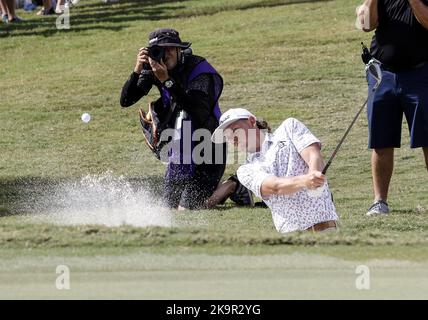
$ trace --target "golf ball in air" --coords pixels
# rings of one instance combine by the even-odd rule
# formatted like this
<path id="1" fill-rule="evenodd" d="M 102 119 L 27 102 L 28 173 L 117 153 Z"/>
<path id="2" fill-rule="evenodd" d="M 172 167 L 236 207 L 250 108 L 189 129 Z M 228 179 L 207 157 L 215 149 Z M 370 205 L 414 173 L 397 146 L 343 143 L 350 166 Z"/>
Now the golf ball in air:
<path id="1" fill-rule="evenodd" d="M 91 117 L 89 113 L 83 113 L 81 117 L 81 120 L 86 123 L 88 123 L 91 119 Z"/>

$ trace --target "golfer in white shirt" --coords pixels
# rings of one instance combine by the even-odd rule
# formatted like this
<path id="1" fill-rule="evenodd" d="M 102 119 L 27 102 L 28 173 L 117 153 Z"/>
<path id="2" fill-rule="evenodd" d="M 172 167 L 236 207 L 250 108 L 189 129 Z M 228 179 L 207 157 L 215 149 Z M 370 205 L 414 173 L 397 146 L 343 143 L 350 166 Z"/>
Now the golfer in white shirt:
<path id="1" fill-rule="evenodd" d="M 221 116 L 219 126 L 212 135 L 213 142 L 222 143 L 226 140 L 249 154 L 247 163 L 239 168 L 237 174 L 241 183 L 264 201 L 271 210 L 274 223 L 277 230 L 282 233 L 286 233 L 300 230 L 317 231 L 336 230 L 338 217 L 326 179 L 322 172 L 324 164 L 320 151 L 321 143 L 309 130 L 304 124 L 293 118 L 286 119 L 273 134 L 264 129 L 255 116 L 246 109 L 238 108 L 229 110 Z M 318 189 L 318 195 L 310 192 Z"/>

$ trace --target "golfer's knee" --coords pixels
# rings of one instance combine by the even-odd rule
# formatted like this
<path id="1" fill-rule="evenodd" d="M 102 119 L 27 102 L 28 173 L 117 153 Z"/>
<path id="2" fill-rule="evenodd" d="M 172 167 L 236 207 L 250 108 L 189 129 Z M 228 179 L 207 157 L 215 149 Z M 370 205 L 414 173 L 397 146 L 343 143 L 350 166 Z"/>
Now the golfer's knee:
<path id="1" fill-rule="evenodd" d="M 383 148 L 381 149 L 375 149 L 373 150 L 373 154 L 378 157 L 384 158 L 385 157 L 389 157 L 393 156 L 394 152 L 394 148 Z"/>
<path id="2" fill-rule="evenodd" d="M 227 194 L 229 195 L 235 192 L 235 191 L 237 187 L 237 183 L 234 181 L 229 181 L 225 182 L 227 185 Z"/>

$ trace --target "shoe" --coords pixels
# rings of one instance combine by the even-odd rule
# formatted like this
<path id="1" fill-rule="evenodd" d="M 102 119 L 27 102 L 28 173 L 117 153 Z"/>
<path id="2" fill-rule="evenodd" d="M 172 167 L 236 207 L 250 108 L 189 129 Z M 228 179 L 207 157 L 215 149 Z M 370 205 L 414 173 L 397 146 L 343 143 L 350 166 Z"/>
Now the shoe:
<path id="1" fill-rule="evenodd" d="M 23 9 L 28 12 L 33 11 L 37 8 L 37 5 L 36 5 L 32 3 L 28 3 L 26 4 L 25 4 Z"/>
<path id="2" fill-rule="evenodd" d="M 12 20 L 10 20 L 8 19 L 8 15 L 4 15 L 3 14 L 2 19 L 3 22 L 8 24 L 9 23 L 18 23 L 23 21 L 20 17 L 16 16 L 13 17 Z"/>
<path id="3" fill-rule="evenodd" d="M 55 8 L 54 10 L 57 15 L 60 15 L 64 13 L 65 7 L 65 3 L 64 5 L 60 5 L 60 4 L 61 3 L 57 2 L 54 8 Z"/>
<path id="4" fill-rule="evenodd" d="M 38 16 L 53 15 L 55 14 L 55 11 L 53 7 L 48 10 L 46 10 L 43 8 L 39 11 L 37 13 Z"/>
<path id="5" fill-rule="evenodd" d="M 377 201 L 371 206 L 366 214 L 366 216 L 384 215 L 389 214 L 390 210 L 388 206 L 387 202 L 383 201 L 384 200 L 381 200 Z"/>
<path id="6" fill-rule="evenodd" d="M 23 21 L 20 17 L 16 16 L 14 16 L 12 20 L 9 21 L 9 23 L 18 23 Z"/>
<path id="7" fill-rule="evenodd" d="M 237 186 L 234 192 L 230 197 L 231 200 L 237 204 L 243 206 L 247 206 L 254 207 L 255 205 L 252 192 L 240 183 L 236 175 L 232 175 L 228 180 L 231 180 L 237 183 Z"/>
<path id="8" fill-rule="evenodd" d="M 267 204 L 263 201 L 259 202 L 256 202 L 255 205 L 256 208 L 268 208 Z"/>

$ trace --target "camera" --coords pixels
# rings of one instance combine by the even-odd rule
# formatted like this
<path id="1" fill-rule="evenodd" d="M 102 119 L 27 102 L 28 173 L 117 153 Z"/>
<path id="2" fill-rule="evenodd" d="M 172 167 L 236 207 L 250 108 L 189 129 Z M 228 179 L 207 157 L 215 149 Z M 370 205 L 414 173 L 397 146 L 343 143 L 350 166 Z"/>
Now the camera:
<path id="1" fill-rule="evenodd" d="M 148 54 L 150 58 L 160 63 L 162 61 L 160 60 L 165 60 L 165 48 L 158 46 L 152 46 L 148 48 Z"/>

